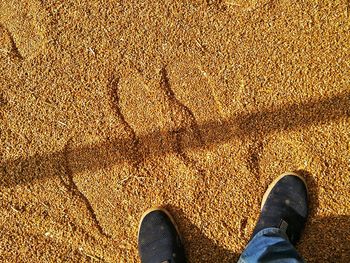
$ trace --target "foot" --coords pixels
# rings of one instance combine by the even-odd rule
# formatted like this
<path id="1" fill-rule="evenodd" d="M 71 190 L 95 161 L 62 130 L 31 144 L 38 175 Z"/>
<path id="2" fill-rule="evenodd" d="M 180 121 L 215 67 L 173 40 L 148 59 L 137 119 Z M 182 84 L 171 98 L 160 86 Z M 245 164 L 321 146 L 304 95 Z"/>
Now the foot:
<path id="1" fill-rule="evenodd" d="M 164 209 L 157 208 L 146 211 L 141 220 L 139 228 L 138 241 L 138 246 L 140 258 L 142 263 L 185 263 L 186 261 L 183 246 L 177 228 L 171 215 Z"/>
<path id="2" fill-rule="evenodd" d="M 257 224 L 253 232 L 252 238 L 260 231 L 263 229 L 272 227 L 279 228 L 286 233 L 291 243 L 295 245 L 299 239 L 305 225 L 308 213 L 308 201 L 306 184 L 303 178 L 296 174 L 291 172 L 283 174 L 274 180 L 264 195 L 261 206 L 261 213 Z"/>

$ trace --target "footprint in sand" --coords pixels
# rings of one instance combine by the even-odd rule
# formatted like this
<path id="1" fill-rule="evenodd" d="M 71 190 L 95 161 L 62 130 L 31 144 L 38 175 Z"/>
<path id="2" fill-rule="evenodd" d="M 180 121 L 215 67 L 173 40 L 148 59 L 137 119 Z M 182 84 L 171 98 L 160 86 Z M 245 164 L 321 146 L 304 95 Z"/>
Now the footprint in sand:
<path id="1" fill-rule="evenodd" d="M 191 138 L 183 137 L 184 150 L 188 156 L 200 163 L 205 163 L 207 159 L 209 163 L 218 148 L 225 147 L 225 143 L 229 138 L 233 131 L 233 125 L 230 125 L 231 110 L 227 105 L 232 102 L 225 101 L 226 93 L 226 87 L 221 82 L 218 76 L 214 76 L 209 74 L 201 67 L 190 61 L 174 63 L 168 66 L 168 72 L 170 76 L 172 89 L 175 94 L 178 101 L 180 101 L 190 109 L 198 124 L 197 131 L 199 129 L 203 146 L 197 147 L 191 143 Z"/>
<path id="2" fill-rule="evenodd" d="M 141 158 L 137 138 L 134 132 L 125 119 L 119 105 L 119 79 L 113 75 L 108 82 L 107 87 L 107 94 L 110 100 L 106 103 L 106 107 L 109 107 L 114 120 L 110 131 L 105 130 L 106 134 L 113 135 L 104 139 L 97 135 L 82 134 L 73 138 L 67 144 L 64 151 L 63 161 L 64 171 L 61 177 L 61 182 L 73 196 L 79 200 L 83 204 L 90 215 L 89 219 L 101 235 L 118 239 L 118 234 L 127 235 L 124 231 L 130 230 L 124 226 L 127 219 L 124 216 L 132 211 L 133 207 L 133 203 L 129 202 L 133 196 L 141 198 L 139 193 L 134 194 L 133 191 L 141 188 L 139 184 L 142 180 L 142 176 L 145 172 L 141 166 Z"/>
<path id="3" fill-rule="evenodd" d="M 141 73 L 136 70 L 130 74 L 130 78 L 121 79 L 119 88 L 120 108 L 126 121 L 137 137 L 139 142 L 139 150 L 142 154 L 143 164 L 150 172 L 152 176 L 149 180 L 156 183 L 163 182 L 158 194 L 153 194 L 152 199 L 172 194 L 166 190 L 176 188 L 176 191 L 183 191 L 187 194 L 179 195 L 189 200 L 195 198 L 198 181 L 203 175 L 203 172 L 195 160 L 189 157 L 184 150 L 186 141 L 191 141 L 191 146 L 204 144 L 194 115 L 188 107 L 180 102 L 173 91 L 168 77 L 167 70 L 164 68 L 159 71 L 153 80 L 147 80 Z"/>
<path id="4" fill-rule="evenodd" d="M 247 178 L 244 182 L 248 184 L 260 176 L 260 160 L 264 150 L 264 144 L 267 142 L 258 134 L 254 133 L 247 137 L 240 134 L 240 119 L 237 113 L 237 105 L 241 99 L 250 99 L 243 96 L 232 96 L 235 86 L 228 86 L 224 78 L 225 74 L 222 70 L 215 74 L 208 71 L 204 68 L 196 65 L 192 62 L 186 63 L 175 63 L 169 66 L 169 71 L 177 74 L 171 74 L 172 87 L 179 100 L 184 102 L 191 110 L 199 124 L 205 147 L 201 150 L 190 148 L 186 149 L 186 155 L 197 161 L 210 175 L 207 177 L 206 188 L 211 193 L 206 196 L 209 204 L 212 197 L 219 198 L 225 190 L 225 181 L 229 185 L 234 185 L 237 180 L 242 184 L 239 174 L 246 174 L 241 170 L 246 170 Z M 241 167 L 239 160 L 246 163 L 248 167 Z M 249 105 L 254 101 L 248 101 Z M 233 157 L 235 161 L 231 161 Z M 253 175 L 249 177 L 249 173 Z"/>
<path id="5" fill-rule="evenodd" d="M 1 23 L 0 30 L 1 52 L 14 55 L 19 58 L 27 58 L 34 57 L 43 47 L 45 43 L 45 34 L 48 17 L 40 2 L 38 1 L 2 1 L 0 5 L 0 25 Z"/>
<path id="6" fill-rule="evenodd" d="M 169 155 L 175 155 L 180 164 L 190 168 L 193 172 L 198 172 L 198 168 L 193 160 L 186 155 L 185 150 L 187 144 L 192 147 L 200 146 L 204 143 L 198 125 L 197 121 L 192 111 L 185 105 L 178 100 L 171 86 L 167 70 L 164 68 L 159 71 L 158 80 L 154 81 L 147 81 L 138 71 L 133 75 L 133 79 L 126 80 L 120 87 L 121 106 L 127 121 L 136 133 L 142 147 L 142 150 L 145 157 L 152 157 L 159 158 L 166 160 Z M 136 100 L 144 97 L 143 101 Z"/>

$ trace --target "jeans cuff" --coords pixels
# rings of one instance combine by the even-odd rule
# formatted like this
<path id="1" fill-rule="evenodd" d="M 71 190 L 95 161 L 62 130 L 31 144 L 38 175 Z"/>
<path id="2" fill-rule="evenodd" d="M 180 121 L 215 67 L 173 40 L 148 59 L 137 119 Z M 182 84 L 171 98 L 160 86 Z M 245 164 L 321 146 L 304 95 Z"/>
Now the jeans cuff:
<path id="1" fill-rule="evenodd" d="M 286 233 L 279 228 L 271 227 L 269 228 L 265 228 L 261 230 L 251 239 L 249 243 L 253 241 L 255 239 L 266 234 L 279 234 L 281 235 L 288 240 L 289 240 L 289 239 Z"/>

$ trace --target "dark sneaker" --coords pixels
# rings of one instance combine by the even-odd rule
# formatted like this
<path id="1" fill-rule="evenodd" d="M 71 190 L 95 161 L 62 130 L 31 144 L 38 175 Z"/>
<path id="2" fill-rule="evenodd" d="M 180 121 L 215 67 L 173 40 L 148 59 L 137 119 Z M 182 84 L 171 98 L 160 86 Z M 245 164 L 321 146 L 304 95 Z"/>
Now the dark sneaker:
<path id="1" fill-rule="evenodd" d="M 307 188 L 305 180 L 297 174 L 290 172 L 283 174 L 274 180 L 267 190 L 263 197 L 261 208 L 261 214 L 252 235 L 253 238 L 260 230 L 271 227 L 279 228 L 286 233 L 291 243 L 295 245 L 299 239 L 305 225 L 308 213 L 308 203 Z"/>
<path id="2" fill-rule="evenodd" d="M 142 263 L 184 263 L 186 262 L 184 250 L 177 228 L 171 215 L 164 209 L 156 208 L 146 211 L 141 220 L 139 228 L 138 239 L 138 246 L 140 258 Z"/>

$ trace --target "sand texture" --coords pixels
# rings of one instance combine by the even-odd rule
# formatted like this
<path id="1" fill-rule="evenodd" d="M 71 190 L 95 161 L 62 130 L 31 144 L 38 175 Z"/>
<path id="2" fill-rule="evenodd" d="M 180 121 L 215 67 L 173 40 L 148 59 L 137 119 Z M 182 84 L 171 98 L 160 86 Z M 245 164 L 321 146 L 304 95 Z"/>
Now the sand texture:
<path id="1" fill-rule="evenodd" d="M 75 0 L 56 1 L 40 0 L 0 0 L 0 262 L 139 262 L 137 251 L 137 230 L 140 217 L 145 210 L 153 206 L 164 206 L 174 215 L 184 238 L 190 262 L 234 262 L 248 242 L 258 216 L 263 193 L 274 178 L 286 170 L 298 171 L 306 177 L 310 193 L 310 219 L 298 249 L 307 262 L 350 262 L 350 5 L 348 0 L 248 0 L 195 0 L 165 1 Z"/>

